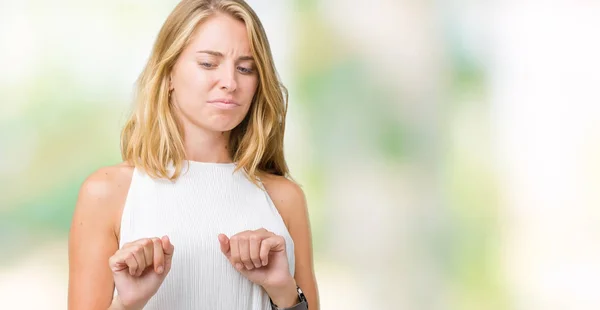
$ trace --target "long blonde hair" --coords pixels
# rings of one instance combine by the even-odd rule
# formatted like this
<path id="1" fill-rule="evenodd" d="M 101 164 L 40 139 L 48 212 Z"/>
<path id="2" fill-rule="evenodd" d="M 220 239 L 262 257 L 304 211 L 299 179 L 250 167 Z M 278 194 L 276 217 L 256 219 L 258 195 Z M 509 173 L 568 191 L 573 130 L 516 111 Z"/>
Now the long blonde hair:
<path id="1" fill-rule="evenodd" d="M 245 23 L 259 79 L 258 86 L 248 113 L 242 122 L 232 130 L 228 148 L 233 161 L 237 163 L 236 170 L 243 169 L 252 182 L 257 183 L 257 175 L 263 172 L 289 177 L 289 171 L 283 155 L 283 143 L 288 96 L 287 90 L 280 82 L 274 64 L 269 44 L 263 27 L 255 12 L 242 0 L 184 0 L 179 3 L 168 17 L 159 33 L 148 61 L 137 81 L 133 113 L 127 121 L 121 133 L 121 152 L 123 160 L 142 169 L 152 177 L 174 180 L 181 174 L 185 159 L 185 154 L 182 131 L 169 102 L 169 75 L 178 57 L 190 42 L 193 33 L 201 22 L 210 16 L 219 13 L 229 14 Z M 174 172 L 169 172 L 170 164 L 175 168 Z"/>

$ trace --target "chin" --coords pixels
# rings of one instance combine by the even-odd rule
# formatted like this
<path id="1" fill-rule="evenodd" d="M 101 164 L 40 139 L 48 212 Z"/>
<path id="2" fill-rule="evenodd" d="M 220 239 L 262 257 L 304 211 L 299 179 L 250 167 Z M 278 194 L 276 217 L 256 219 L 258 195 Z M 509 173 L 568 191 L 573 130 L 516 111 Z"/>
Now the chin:
<path id="1" fill-rule="evenodd" d="M 206 129 L 216 132 L 227 132 L 232 130 L 240 124 L 240 122 L 228 122 L 226 123 L 219 123 L 207 124 Z"/>

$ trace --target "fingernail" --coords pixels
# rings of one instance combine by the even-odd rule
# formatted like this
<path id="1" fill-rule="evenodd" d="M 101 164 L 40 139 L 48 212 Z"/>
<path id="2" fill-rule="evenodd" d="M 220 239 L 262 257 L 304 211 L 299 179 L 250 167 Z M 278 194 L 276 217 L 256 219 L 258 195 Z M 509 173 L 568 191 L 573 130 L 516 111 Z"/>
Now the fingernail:
<path id="1" fill-rule="evenodd" d="M 157 269 L 157 272 L 160 274 L 162 274 L 164 270 L 165 269 L 161 266 L 160 265 Z"/>
<path id="2" fill-rule="evenodd" d="M 241 270 L 243 266 L 242 265 L 241 263 L 237 263 L 235 267 L 237 268 L 235 269 Z"/>
<path id="3" fill-rule="evenodd" d="M 263 261 L 262 264 L 262 266 L 266 266 L 267 265 L 266 261 Z"/>

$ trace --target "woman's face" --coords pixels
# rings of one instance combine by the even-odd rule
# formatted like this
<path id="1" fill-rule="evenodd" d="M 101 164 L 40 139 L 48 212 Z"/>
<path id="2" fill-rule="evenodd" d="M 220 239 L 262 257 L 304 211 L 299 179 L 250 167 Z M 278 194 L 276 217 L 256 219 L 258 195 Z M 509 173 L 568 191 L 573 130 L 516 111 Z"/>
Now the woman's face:
<path id="1" fill-rule="evenodd" d="M 245 24 L 225 14 L 216 14 L 203 22 L 196 30 L 191 39 L 190 43 L 183 51 L 177 60 L 172 71 L 170 87 L 173 91 L 171 99 L 176 108 L 180 120 L 185 128 L 191 125 L 210 131 L 221 132 L 229 131 L 238 125 L 245 117 L 249 109 L 258 84 L 258 75 L 256 71 Z"/>

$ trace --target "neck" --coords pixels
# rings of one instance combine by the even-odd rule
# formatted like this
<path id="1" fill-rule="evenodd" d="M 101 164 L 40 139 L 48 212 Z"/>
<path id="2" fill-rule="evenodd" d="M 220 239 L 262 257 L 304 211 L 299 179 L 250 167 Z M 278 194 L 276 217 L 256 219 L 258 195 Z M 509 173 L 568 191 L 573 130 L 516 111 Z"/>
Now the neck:
<path id="1" fill-rule="evenodd" d="M 228 163 L 232 162 L 228 147 L 230 132 L 212 132 L 197 128 L 192 132 L 185 132 L 184 145 L 186 155 L 186 159 L 192 161 L 212 163 Z"/>

